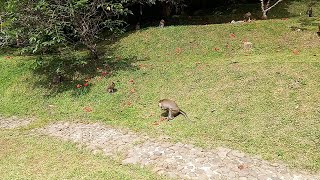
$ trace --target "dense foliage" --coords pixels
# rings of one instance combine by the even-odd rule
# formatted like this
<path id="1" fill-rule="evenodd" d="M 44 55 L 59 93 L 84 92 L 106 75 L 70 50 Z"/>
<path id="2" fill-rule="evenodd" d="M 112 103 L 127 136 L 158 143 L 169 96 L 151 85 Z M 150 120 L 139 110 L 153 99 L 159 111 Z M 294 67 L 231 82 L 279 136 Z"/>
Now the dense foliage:
<path id="1" fill-rule="evenodd" d="M 74 47 L 78 45 L 85 45 L 95 57 L 97 57 L 96 42 L 97 35 L 105 29 L 112 31 L 118 31 L 124 22 L 118 18 L 129 13 L 128 9 L 123 7 L 120 1 L 105 2 L 98 0 L 49 0 L 33 1 L 27 0 L 16 3 L 13 1 L 9 1 L 6 5 L 6 14 L 4 14 L 5 22 L 7 26 L 4 31 L 7 41 L 5 42 L 12 44 L 15 39 L 15 45 L 28 47 L 25 49 L 34 53 L 45 53 L 49 51 L 55 51 L 65 47 Z"/>
<path id="2" fill-rule="evenodd" d="M 0 2 L 2 5 L 1 22 L 1 46 L 12 45 L 24 47 L 24 51 L 40 54 L 65 50 L 64 48 L 73 49 L 82 44 L 89 49 L 94 60 L 99 58 L 96 44 L 102 32 L 107 32 L 112 33 L 121 32 L 124 24 L 123 18 L 132 12 L 128 8 L 134 4 L 154 4 L 157 0 L 114 0 L 110 1 L 100 0 L 42 0 L 38 1 L 30 0 L 24 0 L 20 1 L 14 0 Z M 182 0 L 158 0 L 168 3 L 175 4 Z"/>

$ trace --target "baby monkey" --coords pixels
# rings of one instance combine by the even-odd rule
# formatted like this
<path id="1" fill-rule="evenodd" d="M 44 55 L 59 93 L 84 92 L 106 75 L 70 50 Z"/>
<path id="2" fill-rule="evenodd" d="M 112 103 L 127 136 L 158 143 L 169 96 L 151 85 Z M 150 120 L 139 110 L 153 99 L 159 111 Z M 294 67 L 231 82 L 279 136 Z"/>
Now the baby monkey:
<path id="1" fill-rule="evenodd" d="M 109 93 L 113 93 L 117 90 L 115 88 L 115 84 L 113 81 L 107 88 L 107 92 Z"/>
<path id="2" fill-rule="evenodd" d="M 171 120 L 173 119 L 180 114 L 181 114 L 187 119 L 191 122 L 192 122 L 188 117 L 186 113 L 179 108 L 177 104 L 173 101 L 168 99 L 163 99 L 159 101 L 159 106 L 161 109 L 166 111 L 167 114 L 168 112 L 167 120 Z"/>
<path id="3" fill-rule="evenodd" d="M 159 27 L 162 28 L 164 28 L 165 24 L 165 20 L 163 19 L 162 18 L 159 24 Z"/>
<path id="4" fill-rule="evenodd" d="M 249 12 L 247 12 L 244 16 L 245 21 L 247 22 L 251 22 L 251 18 L 250 20 L 251 16 L 251 13 Z"/>
<path id="5" fill-rule="evenodd" d="M 308 17 L 312 17 L 313 12 L 312 11 L 312 7 L 309 7 L 306 13 L 308 16 Z"/>

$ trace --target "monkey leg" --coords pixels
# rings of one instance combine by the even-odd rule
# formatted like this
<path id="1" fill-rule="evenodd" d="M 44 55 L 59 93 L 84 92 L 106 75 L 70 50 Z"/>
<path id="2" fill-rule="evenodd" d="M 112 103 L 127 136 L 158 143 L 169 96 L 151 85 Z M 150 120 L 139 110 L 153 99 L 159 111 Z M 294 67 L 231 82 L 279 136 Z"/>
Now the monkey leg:
<path id="1" fill-rule="evenodd" d="M 168 114 L 168 120 L 170 120 L 174 119 L 174 117 L 173 113 L 171 109 L 169 109 Z"/>

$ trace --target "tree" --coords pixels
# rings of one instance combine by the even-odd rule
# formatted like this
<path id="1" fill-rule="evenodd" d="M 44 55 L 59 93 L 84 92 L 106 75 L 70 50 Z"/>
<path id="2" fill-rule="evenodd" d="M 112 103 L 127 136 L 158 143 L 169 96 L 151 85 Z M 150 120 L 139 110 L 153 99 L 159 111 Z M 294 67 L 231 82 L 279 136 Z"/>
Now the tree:
<path id="1" fill-rule="evenodd" d="M 6 19 L 8 16 L 9 11 L 11 11 L 16 6 L 17 2 L 17 1 L 12 0 L 8 1 L 4 0 L 0 0 L 0 46 L 5 46 L 9 44 L 11 39 L 12 33 L 11 31 L 6 31 L 4 30 L 8 28 L 5 28 L 9 22 L 10 21 L 6 21 Z"/>
<path id="2" fill-rule="evenodd" d="M 284 0 L 277 0 L 271 7 L 270 4 L 271 0 L 260 0 L 261 4 L 262 15 L 262 19 L 266 19 L 268 18 L 267 15 L 268 11 L 271 9 L 275 6 L 282 1 Z"/>
<path id="3" fill-rule="evenodd" d="M 9 1 L 0 0 L 4 4 L 3 8 L 6 15 L 4 19 L 9 24 L 5 29 L 6 33 L 11 35 L 11 39 L 16 39 L 18 45 L 24 46 L 26 51 L 41 54 L 54 51 L 58 51 L 66 47 L 73 49 L 79 46 L 83 45 L 87 48 L 94 59 L 98 59 L 97 41 L 99 40 L 99 35 L 103 32 L 109 32 L 109 34 L 122 31 L 124 23 L 123 18 L 132 12 L 129 9 L 130 5 L 135 4 L 154 4 L 158 1 L 170 3 L 176 3 L 182 0 L 114 0 L 110 1 L 100 0 L 23 0 L 7 0 Z"/>
<path id="4" fill-rule="evenodd" d="M 7 8 L 7 17 L 6 21 L 11 23 L 6 29 L 7 32 L 14 31 L 17 33 L 17 37 L 22 41 L 24 46 L 34 53 L 45 53 L 49 51 L 55 51 L 65 47 L 76 47 L 79 45 L 84 45 L 90 52 L 93 58 L 98 58 L 96 42 L 98 38 L 99 33 L 106 30 L 112 32 L 118 31 L 124 23 L 119 17 L 124 16 L 131 12 L 120 3 L 125 0 L 115 0 L 110 2 L 106 2 L 102 0 L 41 0 L 39 1 L 27 0 L 11 9 Z M 13 0 L 6 4 L 8 8 L 9 3 L 15 1 Z"/>

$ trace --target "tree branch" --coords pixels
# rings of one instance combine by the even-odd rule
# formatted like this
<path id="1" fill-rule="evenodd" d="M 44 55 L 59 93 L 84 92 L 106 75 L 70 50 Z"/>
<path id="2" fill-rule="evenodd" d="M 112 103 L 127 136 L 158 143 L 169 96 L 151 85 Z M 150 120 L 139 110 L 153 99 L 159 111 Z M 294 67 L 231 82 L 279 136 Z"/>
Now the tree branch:
<path id="1" fill-rule="evenodd" d="M 284 0 L 278 0 L 277 3 L 276 1 L 274 5 L 273 3 L 273 5 L 266 9 L 265 10 L 265 11 L 269 11 L 271 9 L 279 3 L 283 1 Z M 260 0 L 262 1 L 264 0 Z"/>

